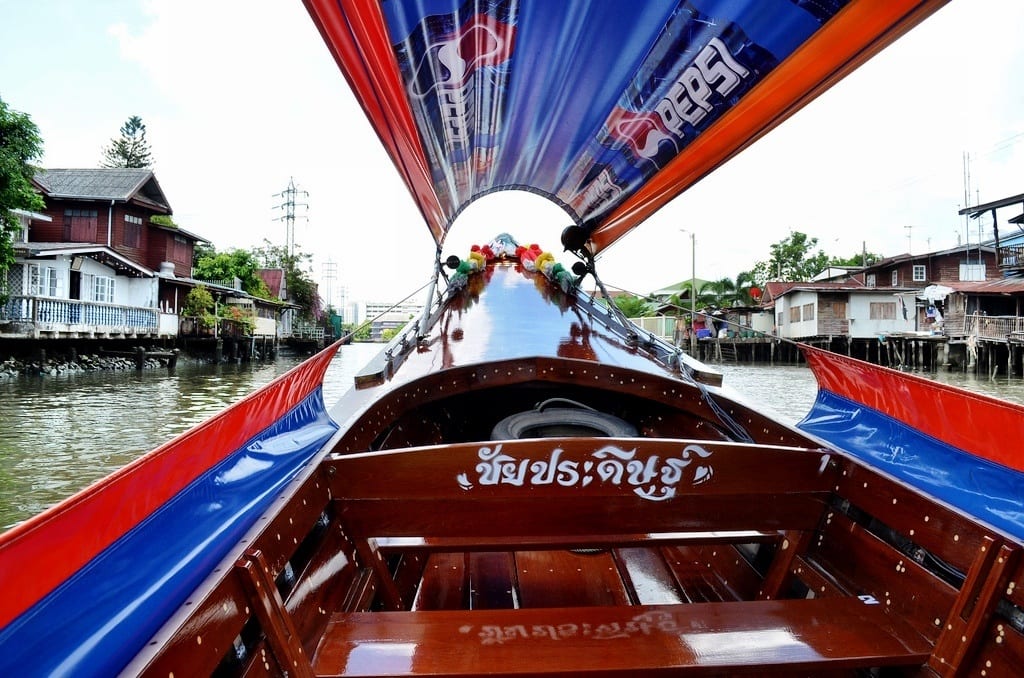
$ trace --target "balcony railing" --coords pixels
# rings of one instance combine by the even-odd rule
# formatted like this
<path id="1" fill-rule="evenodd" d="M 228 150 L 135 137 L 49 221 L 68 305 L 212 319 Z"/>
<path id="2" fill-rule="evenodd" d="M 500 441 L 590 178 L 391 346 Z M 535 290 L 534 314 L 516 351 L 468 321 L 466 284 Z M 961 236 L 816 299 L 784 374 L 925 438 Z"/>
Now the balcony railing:
<path id="1" fill-rule="evenodd" d="M 115 305 L 97 302 L 26 296 L 12 296 L 0 309 L 0 321 L 34 324 L 35 331 L 100 332 L 135 334 L 156 332 L 159 326 L 158 309 Z"/>
<path id="2" fill-rule="evenodd" d="M 1024 317 L 1014 316 L 988 316 L 974 314 L 965 316 L 964 336 L 976 336 L 980 338 L 1007 341 L 1011 334 L 1019 334 L 1024 332 Z"/>
<path id="3" fill-rule="evenodd" d="M 184 337 L 242 338 L 251 336 L 251 332 L 245 323 L 230 319 L 215 317 L 212 321 L 214 325 L 207 327 L 199 317 L 187 316 L 179 317 L 178 335 Z"/>
<path id="4" fill-rule="evenodd" d="M 999 247 L 999 267 L 1002 269 L 1024 269 L 1024 245 L 1018 244 L 1003 246 Z"/>
<path id="5" fill-rule="evenodd" d="M 299 339 L 312 339 L 318 341 L 323 341 L 325 337 L 325 330 L 322 326 L 318 326 L 302 323 L 298 323 L 293 326 L 292 337 Z"/>

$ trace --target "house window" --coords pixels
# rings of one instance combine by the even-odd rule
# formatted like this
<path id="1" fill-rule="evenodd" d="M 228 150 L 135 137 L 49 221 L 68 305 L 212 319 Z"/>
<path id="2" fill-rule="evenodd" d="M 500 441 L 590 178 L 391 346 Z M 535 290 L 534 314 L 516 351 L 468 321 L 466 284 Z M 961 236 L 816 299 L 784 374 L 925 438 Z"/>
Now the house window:
<path id="1" fill-rule="evenodd" d="M 872 273 L 866 274 L 866 287 L 876 287 L 876 274 Z"/>
<path id="2" fill-rule="evenodd" d="M 891 276 L 891 285 L 895 287 L 899 285 L 899 280 L 898 269 L 893 269 Z"/>
<path id="3" fill-rule="evenodd" d="M 58 288 L 57 270 L 53 267 L 31 264 L 29 267 L 29 293 L 33 296 L 41 296 L 56 297 Z"/>
<path id="4" fill-rule="evenodd" d="M 806 321 L 815 319 L 815 309 L 813 303 L 809 303 L 802 306 L 802 320 Z"/>
<path id="5" fill-rule="evenodd" d="M 914 282 L 924 282 L 926 279 L 926 267 L 923 265 L 913 265 L 913 271 L 912 278 Z"/>
<path id="6" fill-rule="evenodd" d="M 173 261 L 190 261 L 190 257 L 187 239 L 175 234 L 168 242 L 168 260 Z"/>
<path id="7" fill-rule="evenodd" d="M 895 320 L 896 316 L 896 302 L 871 302 L 869 306 L 869 318 L 872 320 Z"/>
<path id="8" fill-rule="evenodd" d="M 67 209 L 64 212 L 64 237 L 70 242 L 96 242 L 97 236 L 98 214 L 97 210 Z"/>
<path id="9" fill-rule="evenodd" d="M 847 305 L 845 301 L 832 301 L 819 304 L 820 309 L 826 317 L 836 319 L 846 319 L 846 309 Z"/>
<path id="10" fill-rule="evenodd" d="M 782 312 L 778 312 L 780 313 L 777 313 L 776 324 L 781 327 L 784 323 L 784 313 Z"/>
<path id="11" fill-rule="evenodd" d="M 125 215 L 124 246 L 136 248 L 141 247 L 142 233 L 142 227 L 143 221 L 140 217 L 133 215 Z"/>
<path id="12" fill-rule="evenodd" d="M 960 263 L 959 270 L 959 281 L 984 281 L 986 278 L 985 263 L 965 261 Z"/>
<path id="13" fill-rule="evenodd" d="M 789 318 L 790 322 L 796 323 L 801 321 L 801 315 L 799 306 L 794 306 L 789 309 Z"/>
<path id="14" fill-rule="evenodd" d="M 109 303 L 113 303 L 114 299 L 114 289 L 115 279 L 110 277 L 96 275 L 93 280 L 93 300 L 98 302 Z"/>

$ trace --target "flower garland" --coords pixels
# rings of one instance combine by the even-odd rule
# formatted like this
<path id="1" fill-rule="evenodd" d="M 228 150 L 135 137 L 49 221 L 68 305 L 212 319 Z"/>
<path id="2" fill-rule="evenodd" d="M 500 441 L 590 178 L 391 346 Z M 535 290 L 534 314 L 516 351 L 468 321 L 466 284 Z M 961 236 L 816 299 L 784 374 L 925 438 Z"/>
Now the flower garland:
<path id="1" fill-rule="evenodd" d="M 567 293 L 576 288 L 576 280 L 572 273 L 556 261 L 553 253 L 542 251 L 538 244 L 520 245 L 506 232 L 495 237 L 490 243 L 482 245 L 473 245 L 467 258 L 458 260 L 457 264 L 452 266 L 454 257 L 449 258 L 449 265 L 455 271 L 449 282 L 450 286 L 457 290 L 465 286 L 471 274 L 483 271 L 489 261 L 517 259 L 526 271 L 542 273 L 547 279 Z"/>

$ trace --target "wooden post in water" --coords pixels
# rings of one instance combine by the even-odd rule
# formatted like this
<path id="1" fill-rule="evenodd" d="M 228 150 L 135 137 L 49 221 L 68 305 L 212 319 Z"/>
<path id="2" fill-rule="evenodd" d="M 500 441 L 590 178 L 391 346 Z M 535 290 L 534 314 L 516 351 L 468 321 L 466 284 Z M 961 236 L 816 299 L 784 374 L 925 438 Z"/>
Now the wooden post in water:
<path id="1" fill-rule="evenodd" d="M 145 363 L 146 355 L 145 348 L 140 346 L 135 348 L 135 363 L 136 369 L 141 371 L 145 367 Z"/>
<path id="2" fill-rule="evenodd" d="M 175 369 L 178 358 L 180 353 L 180 349 L 175 348 L 172 352 L 167 364 L 168 369 L 171 370 Z"/>

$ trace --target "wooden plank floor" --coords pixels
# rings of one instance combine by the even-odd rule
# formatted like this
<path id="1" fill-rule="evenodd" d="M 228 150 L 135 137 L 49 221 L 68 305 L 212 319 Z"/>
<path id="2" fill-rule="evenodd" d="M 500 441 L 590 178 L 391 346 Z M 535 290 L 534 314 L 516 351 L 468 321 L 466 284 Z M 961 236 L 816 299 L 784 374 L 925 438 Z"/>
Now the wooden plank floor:
<path id="1" fill-rule="evenodd" d="M 455 553 L 438 552 L 425 555 L 426 563 L 410 609 L 417 610 L 497 609 L 578 606 L 606 606 L 640 604 L 666 604 L 739 600 L 743 591 L 756 592 L 756 576 L 730 545 L 717 545 L 705 552 L 688 548 L 637 547 L 586 551 L 552 550 L 505 552 Z M 725 558 L 725 552 L 733 562 L 732 582 L 725 580 L 701 558 Z M 737 571 L 743 573 L 747 583 L 740 587 Z"/>

